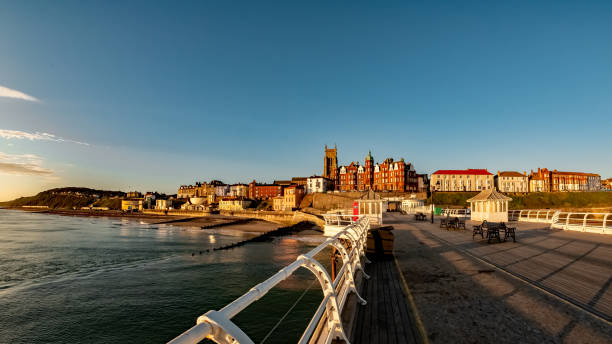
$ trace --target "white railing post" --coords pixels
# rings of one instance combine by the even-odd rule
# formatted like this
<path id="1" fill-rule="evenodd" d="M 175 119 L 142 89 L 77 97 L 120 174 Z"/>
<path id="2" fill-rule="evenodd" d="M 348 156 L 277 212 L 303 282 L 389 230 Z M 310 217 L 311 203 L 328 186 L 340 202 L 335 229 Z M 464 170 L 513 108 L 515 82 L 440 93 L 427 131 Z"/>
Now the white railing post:
<path id="1" fill-rule="evenodd" d="M 585 213 L 583 220 L 582 230 L 583 232 L 586 231 L 586 225 L 588 214 L 589 213 Z"/>
<path id="2" fill-rule="evenodd" d="M 552 229 L 558 221 L 559 219 L 560 211 L 555 211 L 552 217 L 550 228 Z"/>
<path id="3" fill-rule="evenodd" d="M 327 336 L 324 341 L 328 343 L 337 338 L 349 343 L 341 323 L 341 314 L 349 293 L 355 293 L 359 302 L 365 305 L 365 301 L 357 292 L 354 280 L 354 275 L 357 270 L 361 270 L 365 279 L 369 279 L 361 264 L 362 256 L 366 264 L 370 261 L 365 256 L 365 249 L 370 224 L 368 216 L 359 216 L 358 220 L 354 221 L 351 214 L 347 224 L 344 229 L 315 248 L 307 253 L 299 256 L 293 263 L 285 267 L 263 282 L 258 284 L 243 295 L 218 311 L 212 310 L 197 318 L 196 325 L 171 341 L 172 344 L 188 344 L 197 343 L 207 338 L 219 343 L 231 343 L 252 344 L 252 340 L 237 326 L 230 320 L 251 304 L 265 295 L 276 285 L 290 276 L 299 268 L 305 268 L 311 271 L 319 282 L 324 294 L 324 298 L 300 340 L 301 344 L 309 340 L 324 315 L 326 315 Z M 344 263 L 337 276 L 333 281 L 321 263 L 314 259 L 315 255 L 329 246 L 334 246 L 340 253 Z M 342 217 L 348 215 L 336 214 L 336 221 L 339 225 Z M 332 221 L 329 215 L 324 217 L 327 224 Z M 343 243 L 347 241 L 350 246 L 349 253 Z M 343 285 L 338 286 L 341 280 Z"/>
<path id="4" fill-rule="evenodd" d="M 569 225 L 569 221 L 572 213 L 570 211 L 568 214 L 567 212 L 566 224 L 564 229 L 567 230 Z"/>
<path id="5" fill-rule="evenodd" d="M 602 225 L 602 233 L 605 233 L 607 231 L 607 227 L 606 224 L 609 213 L 606 213 L 604 216 L 603 222 Z"/>

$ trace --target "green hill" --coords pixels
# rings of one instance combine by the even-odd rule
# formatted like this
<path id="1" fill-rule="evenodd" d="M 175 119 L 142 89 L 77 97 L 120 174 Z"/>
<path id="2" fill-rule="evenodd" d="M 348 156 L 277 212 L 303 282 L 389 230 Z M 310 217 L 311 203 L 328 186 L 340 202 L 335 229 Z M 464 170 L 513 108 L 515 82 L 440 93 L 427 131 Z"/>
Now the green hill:
<path id="1" fill-rule="evenodd" d="M 92 205 L 102 207 L 107 207 L 111 209 L 119 209 L 121 204 L 120 197 L 124 197 L 126 193 L 119 191 L 111 191 L 101 190 L 79 187 L 65 187 L 63 188 L 56 188 L 41 192 L 35 196 L 23 197 L 10 201 L 0 203 L 0 206 L 16 207 L 25 206 L 47 206 L 53 209 L 68 209 L 79 208 Z"/>
<path id="2" fill-rule="evenodd" d="M 513 199 L 509 204 L 509 209 L 544 209 L 548 208 L 555 209 L 601 208 L 607 208 L 612 207 L 612 192 L 552 192 L 550 193 L 511 193 L 505 194 Z M 435 192 L 433 198 L 435 204 L 442 206 L 466 207 L 468 205 L 467 200 L 477 194 L 477 192 Z M 427 202 L 431 202 L 431 197 Z"/>

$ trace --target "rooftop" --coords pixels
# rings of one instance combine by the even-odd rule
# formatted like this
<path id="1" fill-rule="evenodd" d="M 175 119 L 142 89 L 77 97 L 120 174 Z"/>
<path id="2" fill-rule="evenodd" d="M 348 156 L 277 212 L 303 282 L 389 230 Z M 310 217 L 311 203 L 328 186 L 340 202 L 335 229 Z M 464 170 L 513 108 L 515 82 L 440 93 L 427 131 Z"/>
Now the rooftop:
<path id="1" fill-rule="evenodd" d="M 485 190 L 484 190 L 475 196 L 467 200 L 467 202 L 479 201 L 494 200 L 507 200 L 509 201 L 513 199 L 500 193 L 494 188 L 491 189 Z"/>
<path id="2" fill-rule="evenodd" d="M 432 175 L 436 174 L 441 175 L 493 175 L 485 169 L 467 169 L 465 170 L 439 170 L 433 173 Z"/>
<path id="3" fill-rule="evenodd" d="M 498 172 L 499 177 L 500 176 L 507 177 L 527 177 L 523 174 L 515 171 L 501 171 L 503 172 Z"/>

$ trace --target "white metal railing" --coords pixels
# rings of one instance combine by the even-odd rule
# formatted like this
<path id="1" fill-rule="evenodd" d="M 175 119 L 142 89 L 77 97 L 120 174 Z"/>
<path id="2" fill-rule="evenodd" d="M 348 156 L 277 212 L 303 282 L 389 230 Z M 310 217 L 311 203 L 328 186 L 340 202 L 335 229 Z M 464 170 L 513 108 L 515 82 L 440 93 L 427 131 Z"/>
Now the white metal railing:
<path id="1" fill-rule="evenodd" d="M 462 217 L 467 218 L 469 214 L 468 213 L 467 209 L 443 209 L 441 214 L 442 216 L 453 217 Z"/>
<path id="2" fill-rule="evenodd" d="M 402 204 L 401 209 L 404 213 L 408 214 L 423 213 L 430 213 L 432 209 L 432 205 L 411 206 L 409 206 Z"/>
<path id="3" fill-rule="evenodd" d="M 554 213 L 558 211 L 554 209 L 526 209 L 522 210 L 508 210 L 508 217 L 509 221 L 532 222 L 536 222 L 551 223 Z"/>
<path id="4" fill-rule="evenodd" d="M 357 215 L 345 213 L 331 214 L 322 214 L 325 221 L 325 225 L 345 227 L 346 226 L 353 224 L 358 221 L 358 219 L 363 217 L 366 215 Z"/>
<path id="5" fill-rule="evenodd" d="M 597 213 L 575 212 L 566 212 L 556 211 L 552 217 L 550 227 L 559 229 L 608 234 L 612 234 L 612 213 Z"/>
<path id="6" fill-rule="evenodd" d="M 171 341 L 171 344 L 197 343 L 207 338 L 218 343 L 231 343 L 250 344 L 254 342 L 241 329 L 230 320 L 248 306 L 262 297 L 279 283 L 287 278 L 300 268 L 305 268 L 312 272 L 320 283 L 324 296 L 322 301 L 298 343 L 329 343 L 335 339 L 341 339 L 349 343 L 341 322 L 341 314 L 350 293 L 355 293 L 358 301 L 363 305 L 367 303 L 357 292 L 354 279 L 357 270 L 361 270 L 364 277 L 369 279 L 361 264 L 362 256 L 365 263 L 370 263 L 365 256 L 365 251 L 370 223 L 365 217 L 347 225 L 344 229 L 315 248 L 307 253 L 299 256 L 296 261 L 282 269 L 265 281 L 257 285 L 240 297 L 218 311 L 211 310 L 197 318 L 196 325 Z M 334 247 L 341 256 L 343 264 L 333 281 L 323 266 L 313 257 L 329 246 Z"/>

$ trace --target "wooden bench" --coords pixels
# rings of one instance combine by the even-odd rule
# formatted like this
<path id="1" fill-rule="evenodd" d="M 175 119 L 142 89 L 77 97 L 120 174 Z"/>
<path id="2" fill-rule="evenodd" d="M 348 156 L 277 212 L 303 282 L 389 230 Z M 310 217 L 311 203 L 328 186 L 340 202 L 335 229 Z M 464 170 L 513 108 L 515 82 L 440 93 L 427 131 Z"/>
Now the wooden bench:
<path id="1" fill-rule="evenodd" d="M 485 220 L 479 225 L 474 225 L 473 228 L 473 240 L 476 235 L 481 235 L 481 239 L 484 239 L 484 233 L 487 223 L 487 221 Z"/>
<path id="2" fill-rule="evenodd" d="M 440 223 L 440 228 L 446 228 L 449 220 L 451 220 L 447 217 L 449 216 L 441 218 Z"/>
<path id="3" fill-rule="evenodd" d="M 515 231 L 516 233 L 516 227 L 507 227 L 505 223 L 502 222 L 500 226 L 502 231 L 503 229 L 505 233 L 504 236 L 504 241 L 505 241 L 510 237 L 512 237 L 514 243 L 515 241 L 516 243 L 516 236 Z"/>
<path id="4" fill-rule="evenodd" d="M 461 219 L 457 218 L 457 223 L 456 221 L 455 227 L 456 229 L 460 229 L 460 228 L 465 230 L 466 228 L 466 224 L 465 219 Z"/>

